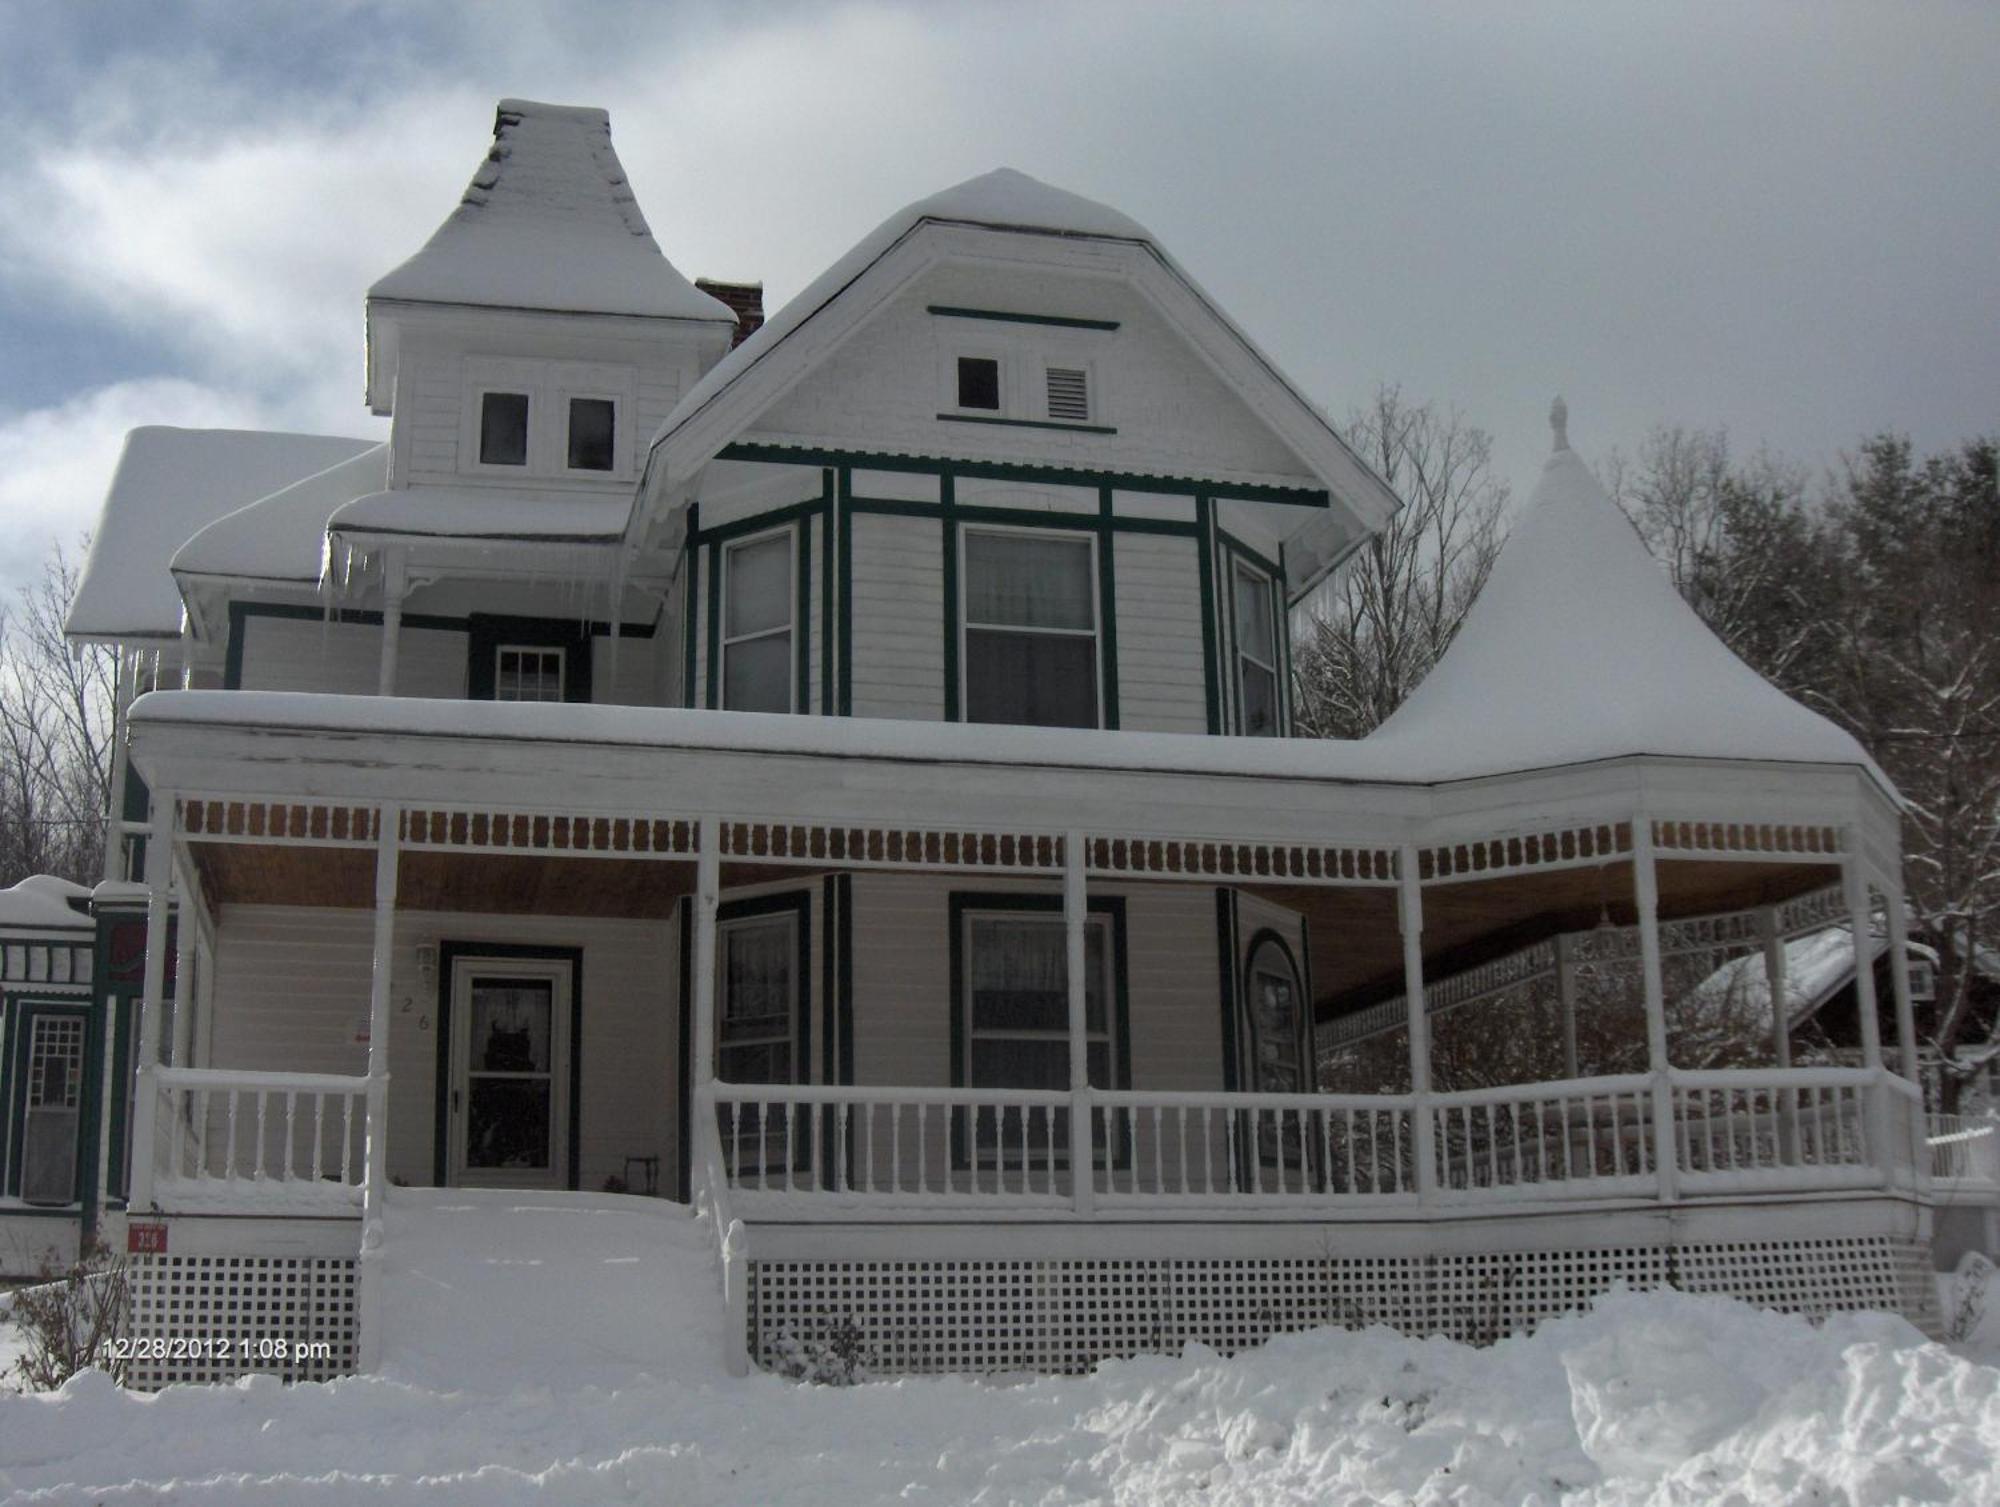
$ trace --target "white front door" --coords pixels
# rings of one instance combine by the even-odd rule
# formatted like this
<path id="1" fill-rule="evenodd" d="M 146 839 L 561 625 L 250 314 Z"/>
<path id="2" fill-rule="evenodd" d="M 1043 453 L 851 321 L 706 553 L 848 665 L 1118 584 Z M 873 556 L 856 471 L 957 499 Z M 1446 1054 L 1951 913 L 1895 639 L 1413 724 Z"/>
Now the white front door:
<path id="1" fill-rule="evenodd" d="M 467 955 L 454 959 L 452 986 L 452 1067 L 449 1103 L 451 1183 L 462 1186 L 565 1187 L 568 1172 L 570 967 L 566 960 L 504 959 Z"/>

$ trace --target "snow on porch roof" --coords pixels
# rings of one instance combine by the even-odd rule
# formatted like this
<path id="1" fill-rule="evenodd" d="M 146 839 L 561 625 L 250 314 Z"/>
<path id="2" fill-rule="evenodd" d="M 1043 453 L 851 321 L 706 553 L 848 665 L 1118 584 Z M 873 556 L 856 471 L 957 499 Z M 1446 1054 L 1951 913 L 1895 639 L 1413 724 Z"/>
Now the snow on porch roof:
<path id="1" fill-rule="evenodd" d="M 1893 786 L 1853 736 L 1780 692 L 1724 645 L 1674 590 L 1630 522 L 1567 441 L 1565 408 L 1559 398 L 1552 412 L 1556 447 L 1522 516 L 1447 652 L 1401 708 L 1362 743 L 1385 754 L 1402 749 L 1422 764 L 1455 747 L 1494 771 L 1572 764 L 1631 755 L 1840 764 L 1860 767 L 1893 796 Z"/>
<path id="2" fill-rule="evenodd" d="M 169 564 L 177 549 L 207 523 L 377 446 L 377 441 L 321 435 L 154 426 L 130 431 L 105 499 L 79 585 L 65 624 L 72 637 L 103 640 L 173 638 L 181 632 L 182 604 Z"/>
<path id="3" fill-rule="evenodd" d="M 171 565 L 176 573 L 316 583 L 320 575 L 328 519 L 341 504 L 387 486 L 390 448 L 385 442 L 245 506 L 203 527 L 174 554 Z"/>
<path id="4" fill-rule="evenodd" d="M 504 98 L 497 107 L 492 147 L 453 212 L 414 256 L 373 284 L 369 298 L 688 319 L 734 326 L 737 317 L 726 305 L 696 289 L 660 252 L 612 145 L 606 111 Z"/>
<path id="5" fill-rule="evenodd" d="M 35 874 L 24 878 L 12 886 L 0 890 L 0 927 L 46 930 L 54 928 L 90 928 L 94 923 L 87 912 L 71 902 L 88 902 L 93 892 L 89 887 L 51 875 Z"/>

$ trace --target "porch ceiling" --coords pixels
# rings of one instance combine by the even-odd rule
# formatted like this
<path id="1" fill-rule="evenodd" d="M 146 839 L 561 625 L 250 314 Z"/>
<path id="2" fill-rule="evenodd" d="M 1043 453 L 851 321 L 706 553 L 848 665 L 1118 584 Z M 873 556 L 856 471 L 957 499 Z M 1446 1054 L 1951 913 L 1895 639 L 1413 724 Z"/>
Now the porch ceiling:
<path id="1" fill-rule="evenodd" d="M 1423 890 L 1425 974 L 1434 978 L 1452 974 L 1561 932 L 1587 929 L 1607 907 L 1614 924 L 1631 925 L 1636 918 L 1632 864 L 1622 862 L 1427 886 Z M 1341 1014 L 1403 991 L 1401 944 L 1394 891 L 1271 886 L 1256 891 L 1307 916 L 1316 1008 L 1323 1017 Z M 1677 861 L 1662 857 L 1657 864 L 1661 920 L 1747 909 L 1777 903 L 1832 883 L 1839 870 L 1825 864 Z"/>
<path id="2" fill-rule="evenodd" d="M 478 853 L 405 852 L 399 856 L 398 910 L 531 915 L 593 916 L 620 919 L 664 919 L 695 886 L 695 864 L 687 861 Z M 195 841 L 187 844 L 210 904 L 234 903 L 365 909 L 373 905 L 374 853 L 368 849 Z M 806 880 L 813 871 L 768 865 L 724 865 L 725 887 L 747 886 L 779 879 Z"/>

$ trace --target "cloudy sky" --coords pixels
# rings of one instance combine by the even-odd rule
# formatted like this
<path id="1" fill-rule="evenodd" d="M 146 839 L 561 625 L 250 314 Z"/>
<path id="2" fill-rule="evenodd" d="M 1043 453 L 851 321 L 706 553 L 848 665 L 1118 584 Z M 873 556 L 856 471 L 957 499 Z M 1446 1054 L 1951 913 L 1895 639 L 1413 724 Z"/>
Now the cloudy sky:
<path id="1" fill-rule="evenodd" d="M 1740 449 L 1763 445 L 1823 468 L 1865 433 L 1890 426 L 1931 447 L 2000 427 L 2000 130 L 2000 4 L 1828 0 L 1566 5 L 520 3 L 0 3 L 0 518 L 0 583 L 31 569 L 49 540 L 88 528 L 126 428 L 141 423 L 278 426 L 365 436 L 379 431 L 361 404 L 361 293 L 415 248 L 451 207 L 484 150 L 498 96 L 601 104 L 664 251 L 687 274 L 762 279 L 777 303 L 901 203 L 1002 163 L 1112 203 L 1147 224 L 1307 389 L 1339 415 L 1384 381 L 1455 407 L 1495 435 L 1502 474 L 1525 491 L 1545 449 L 1548 398 L 1567 393 L 1576 443 L 1593 457 L 1636 446 L 1655 423 L 1726 425 Z"/>

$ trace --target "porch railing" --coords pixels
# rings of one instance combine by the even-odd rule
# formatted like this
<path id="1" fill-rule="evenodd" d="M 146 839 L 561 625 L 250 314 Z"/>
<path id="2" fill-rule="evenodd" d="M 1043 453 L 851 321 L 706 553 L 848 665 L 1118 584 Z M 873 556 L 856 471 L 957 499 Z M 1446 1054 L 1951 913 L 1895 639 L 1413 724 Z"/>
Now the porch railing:
<path id="1" fill-rule="evenodd" d="M 140 1170 L 151 1175 L 134 1183 L 132 1205 L 169 1211 L 227 1209 L 335 1212 L 359 1208 L 364 1172 L 368 1079 L 338 1075 L 161 1067 L 150 1071 L 154 1091 L 135 1128 L 151 1140 L 139 1142 Z"/>
<path id="2" fill-rule="evenodd" d="M 1927 1147 L 1931 1174 L 1940 1200 L 1951 1201 L 1961 1198 L 2000 1199 L 2000 1117 L 1990 1114 L 1977 1116 L 1934 1114 L 1927 1117 Z"/>
<path id="3" fill-rule="evenodd" d="M 1075 1217 L 1191 1214 L 1281 1217 L 1287 1211 L 1393 1212 L 1422 1206 L 1732 1195 L 1915 1185 L 1923 1149 L 1914 1089 L 1899 1078 L 1861 1068 L 1667 1073 L 1668 1117 L 1654 1115 L 1660 1080 L 1648 1073 L 1422 1095 L 1245 1094 L 1132 1090 L 1059 1091 L 716 1083 L 714 1091 L 716 1175 L 743 1216 L 784 1210 L 973 1210 Z"/>

